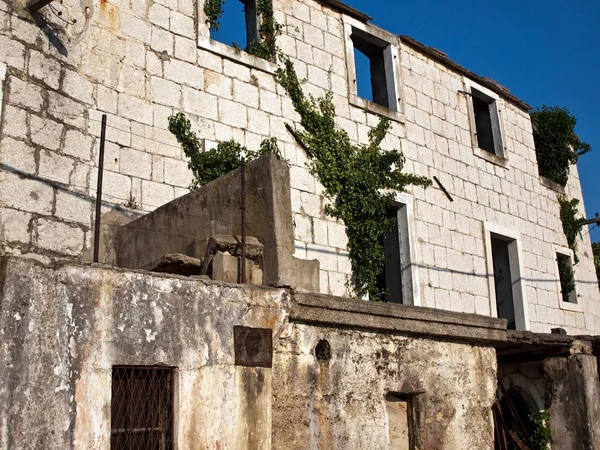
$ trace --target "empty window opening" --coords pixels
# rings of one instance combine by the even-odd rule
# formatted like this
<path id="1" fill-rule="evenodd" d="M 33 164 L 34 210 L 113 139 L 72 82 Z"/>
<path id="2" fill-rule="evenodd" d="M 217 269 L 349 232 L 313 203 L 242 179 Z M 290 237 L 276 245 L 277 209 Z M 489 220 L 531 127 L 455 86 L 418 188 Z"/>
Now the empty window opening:
<path id="1" fill-rule="evenodd" d="M 356 81 L 357 95 L 360 97 L 373 102 L 372 80 L 371 82 L 370 59 L 355 47 L 354 50 L 354 56 L 356 75 Z"/>
<path id="2" fill-rule="evenodd" d="M 111 420 L 111 450 L 128 450 L 132 449 L 149 450 L 173 450 L 173 440 L 174 370 L 169 368 L 147 367 L 114 367 L 112 373 Z"/>
<path id="3" fill-rule="evenodd" d="M 516 329 L 516 324 L 514 304 L 513 286 L 511 262 L 509 247 L 512 241 L 502 236 L 498 235 L 492 234 L 491 241 L 492 245 L 493 273 L 498 317 L 506 319 L 508 329 Z"/>
<path id="4" fill-rule="evenodd" d="M 476 138 L 478 147 L 484 150 L 499 156 L 503 156 L 503 151 L 500 130 L 499 118 L 496 101 L 492 98 L 475 89 L 471 89 L 473 108 L 476 130 Z"/>
<path id="5" fill-rule="evenodd" d="M 223 13 L 219 20 L 220 24 L 218 30 L 210 32 L 210 37 L 215 40 L 230 46 L 238 47 L 241 49 L 247 49 L 251 42 L 259 40 L 258 25 L 258 18 L 256 8 L 256 0 L 229 0 L 224 2 L 223 7 Z"/>
<path id="6" fill-rule="evenodd" d="M 556 257 L 558 269 L 560 288 L 561 298 L 563 302 L 572 303 L 577 303 L 576 287 L 572 262 L 570 255 L 556 253 Z"/>
<path id="7" fill-rule="evenodd" d="M 409 395 L 395 394 L 390 393 L 385 397 L 386 408 L 388 417 L 389 437 L 389 450 L 409 450 L 412 436 L 413 421 L 411 399 Z"/>
<path id="8" fill-rule="evenodd" d="M 351 39 L 354 47 L 355 63 L 355 77 L 356 81 L 357 95 L 368 100 L 390 109 L 397 110 L 397 106 L 394 82 L 392 48 L 390 44 L 362 30 L 352 28 Z"/>
<path id="9" fill-rule="evenodd" d="M 378 277 L 378 288 L 386 291 L 385 302 L 404 303 L 402 278 L 403 268 L 403 263 L 402 258 L 403 254 L 401 250 L 402 240 L 406 239 L 406 235 L 402 235 L 402 231 L 399 225 L 399 217 L 402 207 L 393 207 L 388 210 L 388 218 L 393 221 L 393 230 L 385 236 L 383 240 L 383 244 L 385 256 L 385 263 L 384 270 Z"/>

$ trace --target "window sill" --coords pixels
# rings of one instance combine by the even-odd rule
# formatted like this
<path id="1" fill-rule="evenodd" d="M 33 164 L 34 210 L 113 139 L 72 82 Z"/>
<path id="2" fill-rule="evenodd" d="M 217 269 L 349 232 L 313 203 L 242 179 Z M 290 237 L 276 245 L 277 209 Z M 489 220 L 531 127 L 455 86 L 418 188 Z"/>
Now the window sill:
<path id="1" fill-rule="evenodd" d="M 479 157 L 495 165 L 503 168 L 508 169 L 508 160 L 505 158 L 489 152 L 478 147 L 473 147 L 473 151 L 475 156 Z"/>
<path id="2" fill-rule="evenodd" d="M 561 300 L 559 300 L 559 305 L 561 309 L 576 312 L 582 312 L 581 305 L 576 303 L 565 302 Z"/>
<path id="3" fill-rule="evenodd" d="M 277 69 L 277 65 L 274 63 L 248 53 L 243 50 L 237 50 L 230 46 L 206 37 L 200 37 L 198 41 L 198 47 L 248 67 L 260 70 L 273 75 Z"/>
<path id="4" fill-rule="evenodd" d="M 349 103 L 353 106 L 363 109 L 369 113 L 389 118 L 391 120 L 401 123 L 405 123 L 405 116 L 401 113 L 380 105 L 357 96 L 353 94 L 350 94 L 349 99 Z"/>
<path id="5" fill-rule="evenodd" d="M 565 190 L 564 187 L 557 183 L 545 177 L 540 175 L 540 179 L 541 185 L 546 187 L 560 194 L 565 194 Z"/>

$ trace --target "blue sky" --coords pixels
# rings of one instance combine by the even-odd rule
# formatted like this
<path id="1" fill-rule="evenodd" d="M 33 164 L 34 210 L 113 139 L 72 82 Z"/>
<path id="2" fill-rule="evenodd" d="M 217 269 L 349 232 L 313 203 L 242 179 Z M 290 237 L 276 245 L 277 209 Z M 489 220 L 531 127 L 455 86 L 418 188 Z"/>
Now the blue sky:
<path id="1" fill-rule="evenodd" d="M 587 218 L 600 211 L 600 91 L 600 2 L 596 0 L 574 0 L 570 1 L 546 0 L 505 0 L 501 2 L 466 0 L 441 1 L 425 0 L 414 2 L 359 0 L 345 0 L 347 4 L 373 17 L 373 23 L 398 35 L 409 35 L 426 45 L 435 47 L 448 54 L 451 59 L 482 76 L 490 77 L 510 89 L 512 93 L 534 107 L 544 105 L 566 106 L 578 120 L 576 131 L 580 138 L 592 146 L 592 151 L 581 158 L 578 164 L 584 195 Z M 241 16 L 234 30 L 220 30 L 220 39 L 228 40 L 227 34 L 232 32 L 238 36 L 228 39 L 245 48 L 244 24 Z M 226 10 L 241 10 L 241 2 L 229 0 L 225 2 Z M 593 241 L 600 241 L 600 227 L 595 227 L 590 233 Z"/>

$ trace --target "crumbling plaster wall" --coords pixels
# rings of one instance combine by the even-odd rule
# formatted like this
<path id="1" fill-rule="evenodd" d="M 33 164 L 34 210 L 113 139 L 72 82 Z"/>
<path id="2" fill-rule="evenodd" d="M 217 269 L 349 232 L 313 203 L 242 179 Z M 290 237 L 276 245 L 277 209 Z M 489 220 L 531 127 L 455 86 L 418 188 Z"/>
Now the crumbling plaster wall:
<path id="1" fill-rule="evenodd" d="M 415 448 L 428 449 L 493 449 L 493 430 L 491 410 L 496 388 L 496 365 L 495 350 L 485 347 L 468 347 L 457 343 L 410 338 L 392 335 L 290 323 L 276 344 L 273 393 L 273 448 L 302 449 L 387 448 L 388 427 L 385 397 L 388 393 L 410 394 L 418 412 L 415 416 L 413 429 Z M 320 362 L 315 356 L 315 348 L 320 340 L 327 340 L 331 347 L 332 359 Z"/>
<path id="2" fill-rule="evenodd" d="M 105 215 L 116 205 L 148 211 L 186 193 L 191 176 L 178 144 L 166 129 L 168 115 L 181 109 L 189 115 L 200 137 L 210 141 L 234 139 L 254 149 L 264 136 L 275 135 L 289 163 L 296 257 L 320 260 L 320 291 L 343 296 L 350 268 L 343 225 L 324 216 L 322 188 L 308 173 L 304 165 L 307 157 L 283 126 L 298 120 L 289 100 L 271 76 L 274 66 L 248 56 L 245 63 L 197 47 L 197 29 L 202 27 L 202 1 L 181 0 L 63 1 L 64 16 L 78 19 L 77 25 L 67 25 L 45 9 L 40 16 L 57 31 L 44 28 L 52 43 L 23 7 L 24 1 L 0 2 L 0 46 L 5 50 L 0 57 L 7 65 L 3 117 L 0 132 L 0 231 L 5 252 L 32 255 L 45 261 L 58 257 L 91 258 L 93 207 L 101 113 L 107 113 L 109 126 L 104 182 Z M 401 72 L 396 81 L 405 119 L 395 120 L 383 147 L 402 149 L 407 157 L 406 170 L 429 176 L 437 175 L 456 201 L 450 203 L 438 188 L 409 190 L 414 197 L 416 256 L 412 263 L 419 264 L 421 305 L 449 310 L 490 315 L 490 295 L 482 224 L 485 220 L 521 233 L 530 329 L 541 332 L 558 325 L 573 333 L 594 333 L 600 331 L 600 305 L 588 235 L 583 235 L 579 243 L 581 261 L 576 268 L 579 307 L 562 309 L 556 276 L 553 245 L 567 246 L 558 216 L 556 192 L 542 185 L 538 176 L 529 117 L 525 110 L 501 98 L 499 104 L 507 162 L 501 167 L 475 155 L 469 126 L 467 97 L 457 92 L 464 89 L 463 76 L 402 41 L 398 41 Z M 350 104 L 342 14 L 311 0 L 274 0 L 275 18 L 285 26 L 277 44 L 293 60 L 307 92 L 320 96 L 331 86 L 340 124 L 352 138 L 365 143 L 369 127 L 377 123 L 377 116 Z M 582 198 L 575 167 L 567 191 L 569 197 Z M 28 176 L 19 178 L 17 170 Z"/>
<path id="3" fill-rule="evenodd" d="M 0 447 L 8 449 L 109 449 L 110 441 L 111 368 L 115 365 L 159 365 L 176 367 L 175 437 L 178 449 L 326 449 L 343 448 L 364 449 L 387 448 L 387 415 L 383 401 L 388 392 L 416 394 L 415 438 L 422 449 L 492 449 L 493 429 L 490 412 L 495 393 L 496 363 L 494 347 L 467 342 L 463 335 L 462 343 L 423 337 L 406 337 L 399 333 L 364 331 L 354 328 L 293 323 L 290 312 L 292 300 L 287 290 L 231 285 L 182 277 L 68 263 L 48 266 L 23 258 L 5 257 L 0 260 L 0 349 L 3 363 L 0 367 Z M 273 329 L 273 369 L 234 366 L 233 326 L 237 325 Z M 317 362 L 313 348 L 320 339 L 329 340 L 333 359 Z M 250 377 L 263 380 L 258 386 L 244 381 Z"/>
<path id="4" fill-rule="evenodd" d="M 176 425 L 177 448 L 186 449 L 226 448 L 247 449 L 249 436 L 253 433 L 264 449 L 270 447 L 271 385 L 271 369 L 234 366 L 233 325 L 272 329 L 275 337 L 281 332 L 290 295 L 283 290 L 242 287 L 202 281 L 187 278 L 76 265 L 44 267 L 31 261 L 14 259 L 1 261 L 0 340 L 2 358 L 0 394 L 0 447 L 4 449 L 110 449 L 111 375 L 113 365 L 158 365 L 176 367 Z M 245 386 L 244 379 L 262 377 L 262 383 L 253 390 Z"/>

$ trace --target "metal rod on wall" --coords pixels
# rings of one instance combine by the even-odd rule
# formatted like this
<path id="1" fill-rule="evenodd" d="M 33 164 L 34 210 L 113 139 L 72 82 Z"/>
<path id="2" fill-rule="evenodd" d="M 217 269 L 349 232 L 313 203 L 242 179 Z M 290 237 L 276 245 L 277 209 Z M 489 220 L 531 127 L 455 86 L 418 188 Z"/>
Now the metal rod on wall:
<path id="1" fill-rule="evenodd" d="M 240 280 L 242 284 L 246 282 L 246 261 L 245 263 L 246 255 L 246 194 L 245 187 L 246 169 L 245 158 L 242 158 L 241 163 L 241 242 L 241 280 Z"/>
<path id="2" fill-rule="evenodd" d="M 99 249 L 100 229 L 101 219 L 100 221 L 101 212 L 102 194 L 103 172 L 104 156 L 106 132 L 107 114 L 102 114 L 101 127 L 100 145 L 98 169 L 97 184 L 97 191 L 96 202 L 95 219 L 94 242 L 94 248 L 93 261 L 97 263 L 99 259 Z"/>

